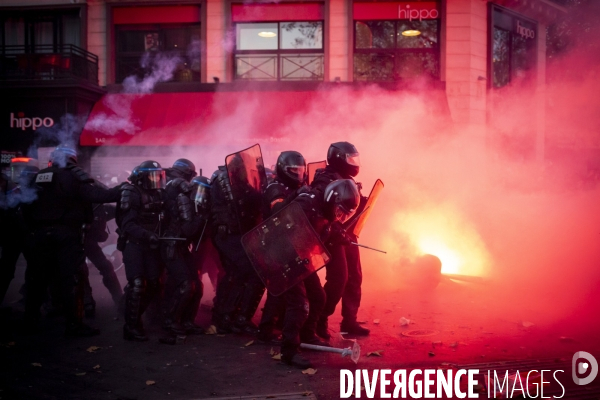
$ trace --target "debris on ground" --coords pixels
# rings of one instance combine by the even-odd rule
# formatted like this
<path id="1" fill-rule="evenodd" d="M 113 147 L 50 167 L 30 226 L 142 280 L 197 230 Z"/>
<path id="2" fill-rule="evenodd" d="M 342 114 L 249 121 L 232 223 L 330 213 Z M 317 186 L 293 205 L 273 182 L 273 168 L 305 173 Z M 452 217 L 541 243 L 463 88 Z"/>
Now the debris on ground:
<path id="1" fill-rule="evenodd" d="M 213 335 L 217 334 L 217 329 L 215 325 L 211 325 L 205 330 L 205 334 L 209 335 Z"/>
<path id="2" fill-rule="evenodd" d="M 559 338 L 559 341 L 563 343 L 572 343 L 576 341 L 572 338 L 563 336 Z"/>
<path id="3" fill-rule="evenodd" d="M 368 352 L 367 355 L 367 357 L 373 356 L 382 357 L 383 350 L 378 350 L 376 351 Z"/>
<path id="4" fill-rule="evenodd" d="M 146 383 L 147 386 L 155 385 L 156 382 L 152 380 L 147 380 Z"/>
<path id="5" fill-rule="evenodd" d="M 247 347 L 253 344 L 254 342 L 254 340 L 252 340 L 248 342 L 243 346 L 246 347 Z"/>
<path id="6" fill-rule="evenodd" d="M 522 321 L 521 326 L 525 328 L 529 328 L 535 326 L 535 324 L 529 321 Z"/>
<path id="7" fill-rule="evenodd" d="M 97 350 L 101 349 L 101 347 L 95 346 L 91 346 L 85 350 L 88 351 L 86 352 L 93 353 L 97 351 Z"/>
<path id="8" fill-rule="evenodd" d="M 435 354 L 433 351 L 429 351 L 428 354 L 428 356 L 432 357 L 436 355 Z"/>
<path id="9" fill-rule="evenodd" d="M 373 322 L 374 324 L 378 325 L 380 322 L 380 320 L 378 319 L 374 319 Z"/>
<path id="10" fill-rule="evenodd" d="M 82 376 L 86 375 L 86 372 L 82 372 L 78 373 L 75 373 L 75 376 Z"/>
<path id="11" fill-rule="evenodd" d="M 317 370 L 318 369 L 309 368 L 307 369 L 302 371 L 302 374 L 312 375 L 316 374 Z"/>
<path id="12" fill-rule="evenodd" d="M 101 368 L 100 365 L 96 365 L 92 368 L 94 369 L 97 370 L 95 369 L 100 369 Z"/>
<path id="13" fill-rule="evenodd" d="M 42 367 L 42 364 L 40 363 L 31 363 L 32 366 L 37 367 Z"/>
<path id="14" fill-rule="evenodd" d="M 399 321 L 400 326 L 408 326 L 410 323 L 411 322 L 410 319 L 404 318 L 406 317 L 401 317 Z"/>

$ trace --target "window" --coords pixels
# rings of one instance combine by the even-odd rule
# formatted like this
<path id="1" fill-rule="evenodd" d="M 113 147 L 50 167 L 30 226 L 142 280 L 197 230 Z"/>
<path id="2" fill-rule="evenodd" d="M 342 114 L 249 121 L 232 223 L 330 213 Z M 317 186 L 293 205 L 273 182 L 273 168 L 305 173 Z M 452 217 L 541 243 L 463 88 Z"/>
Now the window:
<path id="1" fill-rule="evenodd" d="M 200 23 L 193 24 L 159 24 L 137 25 L 116 25 L 116 81 L 121 82 L 129 76 L 136 75 L 142 77 L 149 72 L 147 57 L 151 59 L 158 56 L 170 56 L 179 58 L 174 74 L 173 81 L 200 81 Z"/>
<path id="2" fill-rule="evenodd" d="M 300 21 L 296 22 L 262 22 L 235 23 L 236 44 L 234 53 L 235 79 L 240 80 L 261 80 L 265 81 L 274 80 L 290 81 L 299 80 L 322 80 L 324 72 L 323 33 L 323 21 Z"/>
<path id="3" fill-rule="evenodd" d="M 81 25 L 79 9 L 67 9 L 63 10 L 52 10 L 12 11 L 0 14 L 2 46 L 25 46 L 26 52 L 32 53 L 57 52 L 64 45 L 70 45 L 81 46 Z"/>
<path id="4" fill-rule="evenodd" d="M 491 85 L 495 88 L 501 88 L 517 80 L 525 80 L 529 78 L 536 64 L 536 47 L 537 25 L 497 6 L 492 6 L 492 37 L 491 72 L 492 76 Z"/>
<path id="5" fill-rule="evenodd" d="M 410 20 L 377 20 L 355 21 L 354 32 L 354 81 L 394 81 L 409 80 L 417 78 L 439 79 L 439 19 Z"/>

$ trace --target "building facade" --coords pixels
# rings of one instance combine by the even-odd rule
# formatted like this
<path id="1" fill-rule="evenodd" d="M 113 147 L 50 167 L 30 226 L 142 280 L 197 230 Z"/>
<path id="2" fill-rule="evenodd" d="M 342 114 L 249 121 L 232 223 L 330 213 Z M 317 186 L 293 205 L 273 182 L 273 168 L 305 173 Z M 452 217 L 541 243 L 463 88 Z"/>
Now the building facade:
<path id="1" fill-rule="evenodd" d="M 233 92 L 265 88 L 278 91 L 311 91 L 330 83 L 340 83 L 357 87 L 371 82 L 395 91 L 409 90 L 414 83 L 440 94 L 455 127 L 474 134 L 474 140 L 489 140 L 480 133 L 497 118 L 496 104 L 504 87 L 523 81 L 532 83 L 533 108 L 529 136 L 520 149 L 528 158 L 543 160 L 545 147 L 544 122 L 544 97 L 546 48 L 546 27 L 566 11 L 562 0 L 492 0 L 369 1 L 357 0 L 291 1 L 191 0 L 119 1 L 101 0 L 2 0 L 0 9 L 3 63 L 1 80 L 10 84 L 18 101 L 2 110 L 3 132 L 2 149 L 9 151 L 23 150 L 32 139 L 33 128 L 40 120 L 49 124 L 50 108 L 60 104 L 52 119 L 65 112 L 88 116 L 92 104 L 106 92 L 122 92 L 122 83 L 127 77 L 148 75 L 148 70 L 140 60 L 151 60 L 166 53 L 177 57 L 171 78 L 156 89 L 162 93 L 212 93 L 217 85 Z M 80 144 L 93 147 L 107 143 L 101 138 L 82 139 Z M 62 90 L 65 97 L 56 102 L 56 95 Z"/>

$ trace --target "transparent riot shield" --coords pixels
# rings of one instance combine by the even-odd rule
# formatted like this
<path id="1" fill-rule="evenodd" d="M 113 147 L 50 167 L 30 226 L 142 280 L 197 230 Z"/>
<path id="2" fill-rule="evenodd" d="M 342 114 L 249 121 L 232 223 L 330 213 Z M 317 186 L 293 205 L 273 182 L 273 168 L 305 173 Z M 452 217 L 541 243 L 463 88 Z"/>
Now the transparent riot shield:
<path id="1" fill-rule="evenodd" d="M 264 206 L 262 199 L 262 195 L 267 185 L 267 179 L 260 146 L 257 144 L 249 148 L 229 155 L 224 159 L 231 186 L 232 194 L 236 216 L 242 233 L 247 232 L 261 222 L 263 218 Z"/>
<path id="2" fill-rule="evenodd" d="M 317 169 L 321 169 L 326 167 L 327 165 L 326 161 L 320 161 L 318 162 L 308 163 L 307 166 L 307 173 L 308 179 L 307 183 L 309 186 L 312 182 Z"/>
<path id="3" fill-rule="evenodd" d="M 276 296 L 281 294 L 327 264 L 330 259 L 330 255 L 314 230 L 299 204 L 292 202 L 243 236 L 242 244 L 254 268 L 270 293 Z"/>
<path id="4" fill-rule="evenodd" d="M 357 217 L 347 222 L 347 224 L 345 227 L 348 231 L 352 231 L 358 238 L 369 216 L 373 209 L 379 195 L 384 186 L 383 182 L 378 178 L 371 190 L 369 196 L 365 202 L 360 204 L 356 212 Z"/>

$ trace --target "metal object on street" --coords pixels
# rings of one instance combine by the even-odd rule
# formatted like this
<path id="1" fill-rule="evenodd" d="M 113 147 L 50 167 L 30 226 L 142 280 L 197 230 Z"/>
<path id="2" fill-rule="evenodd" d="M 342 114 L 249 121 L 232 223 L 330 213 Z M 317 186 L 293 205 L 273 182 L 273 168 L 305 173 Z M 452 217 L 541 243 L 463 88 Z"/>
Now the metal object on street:
<path id="1" fill-rule="evenodd" d="M 355 364 L 358 363 L 360 356 L 361 349 L 359 344 L 355 341 L 352 347 L 344 348 L 343 349 L 339 348 L 323 346 L 304 343 L 301 343 L 300 347 L 302 348 L 320 351 L 326 352 L 339 353 L 343 357 L 349 356 Z"/>

